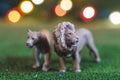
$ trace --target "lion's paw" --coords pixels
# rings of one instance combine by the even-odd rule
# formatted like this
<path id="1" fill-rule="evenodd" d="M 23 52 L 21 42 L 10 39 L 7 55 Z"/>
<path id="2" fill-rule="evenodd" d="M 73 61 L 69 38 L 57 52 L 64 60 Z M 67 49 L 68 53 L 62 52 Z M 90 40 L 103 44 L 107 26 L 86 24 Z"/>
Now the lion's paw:
<path id="1" fill-rule="evenodd" d="M 102 60 L 100 58 L 95 58 L 97 59 L 94 61 L 99 62 Z"/>
<path id="2" fill-rule="evenodd" d="M 60 69 L 60 72 L 66 72 L 66 69 Z"/>
<path id="3" fill-rule="evenodd" d="M 48 66 L 44 66 L 43 65 L 42 70 L 47 72 L 49 69 L 49 67 Z"/>
<path id="4" fill-rule="evenodd" d="M 81 69 L 74 69 L 74 72 L 81 72 Z"/>
<path id="5" fill-rule="evenodd" d="M 40 67 L 40 64 L 35 64 L 31 67 L 35 69 Z"/>

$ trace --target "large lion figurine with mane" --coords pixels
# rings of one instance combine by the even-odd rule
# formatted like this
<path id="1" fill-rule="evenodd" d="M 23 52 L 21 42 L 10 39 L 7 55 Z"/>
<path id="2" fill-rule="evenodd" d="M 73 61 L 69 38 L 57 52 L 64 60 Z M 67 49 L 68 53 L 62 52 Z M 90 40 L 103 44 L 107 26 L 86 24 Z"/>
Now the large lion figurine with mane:
<path id="1" fill-rule="evenodd" d="M 94 42 L 91 32 L 88 30 L 83 28 L 78 30 L 79 31 L 75 31 L 75 28 L 73 24 L 69 22 L 61 22 L 63 23 L 59 23 L 55 29 L 53 33 L 54 43 L 55 52 L 58 54 L 60 64 L 61 68 L 60 67 L 60 72 L 66 72 L 66 67 L 64 61 L 64 60 L 66 57 L 70 57 L 70 55 L 73 59 L 73 71 L 76 72 L 81 72 L 80 65 L 79 66 L 81 58 L 80 54 L 83 47 L 85 45 L 87 46 L 90 52 L 94 57 L 96 62 L 100 62 L 101 59 L 100 59 L 98 51 L 95 46 L 94 43 Z"/>

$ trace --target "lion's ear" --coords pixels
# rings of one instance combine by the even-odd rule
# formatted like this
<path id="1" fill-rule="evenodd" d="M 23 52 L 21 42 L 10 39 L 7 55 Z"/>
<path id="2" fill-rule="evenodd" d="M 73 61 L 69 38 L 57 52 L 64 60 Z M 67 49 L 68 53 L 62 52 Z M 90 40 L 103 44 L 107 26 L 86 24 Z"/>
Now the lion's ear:
<path id="1" fill-rule="evenodd" d="M 75 30 L 75 28 L 73 24 L 72 24 L 68 27 L 72 30 Z"/>
<path id="2" fill-rule="evenodd" d="M 32 32 L 32 30 L 28 29 L 28 32 Z"/>
<path id="3" fill-rule="evenodd" d="M 27 32 L 28 35 L 32 33 L 32 32 L 29 28 Z"/>
<path id="4" fill-rule="evenodd" d="M 70 23 L 71 22 L 66 22 L 66 27 L 71 30 L 75 30 L 75 28 L 74 24 Z"/>

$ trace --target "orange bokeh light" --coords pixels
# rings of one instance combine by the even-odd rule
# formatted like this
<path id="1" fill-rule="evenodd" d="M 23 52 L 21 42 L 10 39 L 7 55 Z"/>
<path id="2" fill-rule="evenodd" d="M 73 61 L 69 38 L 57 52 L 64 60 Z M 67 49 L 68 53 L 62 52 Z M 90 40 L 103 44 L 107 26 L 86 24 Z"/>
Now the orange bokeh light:
<path id="1" fill-rule="evenodd" d="M 55 11 L 56 15 L 61 17 L 66 15 L 67 11 L 66 11 L 62 9 L 61 8 L 59 4 L 55 7 Z"/>
<path id="2" fill-rule="evenodd" d="M 21 15 L 19 11 L 15 10 L 10 10 L 7 15 L 7 17 L 8 21 L 12 23 L 16 23 L 21 19 Z"/>

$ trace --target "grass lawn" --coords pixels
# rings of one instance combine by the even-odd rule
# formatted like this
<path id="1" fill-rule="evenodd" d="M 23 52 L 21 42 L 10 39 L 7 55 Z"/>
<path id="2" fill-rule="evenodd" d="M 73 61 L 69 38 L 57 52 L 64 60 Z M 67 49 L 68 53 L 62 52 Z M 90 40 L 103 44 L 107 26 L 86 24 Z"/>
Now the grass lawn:
<path id="1" fill-rule="evenodd" d="M 47 22 L 49 23 L 41 22 L 33 22 L 29 24 L 29 20 L 27 23 L 27 21 L 24 23 L 22 23 L 11 25 L 4 22 L 0 22 L 0 80 L 120 80 L 120 30 L 119 28 L 115 29 L 102 28 L 94 29 L 90 28 L 91 26 L 92 28 L 93 24 L 81 24 L 84 26 L 90 26 L 86 28 L 88 28 L 93 32 L 93 37 L 94 35 L 96 45 L 100 53 L 101 59 L 102 57 L 102 62 L 98 63 L 94 63 L 93 58 L 87 53 L 89 52 L 86 47 L 83 49 L 82 54 L 82 60 L 80 65 L 81 67 L 82 72 L 80 73 L 76 73 L 72 72 L 72 60 L 71 58 L 67 58 L 66 61 L 67 68 L 67 72 L 63 73 L 58 72 L 59 70 L 59 64 L 57 56 L 53 50 L 52 54 L 52 58 L 50 67 L 51 67 L 50 71 L 48 72 L 44 72 L 39 69 L 36 70 L 31 67 L 33 63 L 32 49 L 28 49 L 25 44 L 27 34 L 26 33 L 28 28 L 32 29 L 33 30 L 38 30 L 44 28 L 49 29 L 52 33 L 53 28 L 57 25 L 58 22 Z M 105 25 L 103 25 L 99 22 L 95 22 L 94 25 L 96 26 L 100 26 L 105 27 Z M 78 23 L 76 23 L 77 26 L 82 26 Z M 42 57 L 41 63 L 43 63 L 43 59 Z"/>

